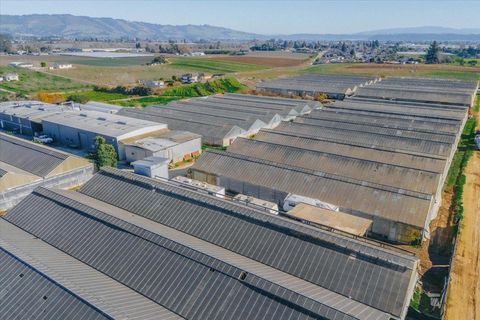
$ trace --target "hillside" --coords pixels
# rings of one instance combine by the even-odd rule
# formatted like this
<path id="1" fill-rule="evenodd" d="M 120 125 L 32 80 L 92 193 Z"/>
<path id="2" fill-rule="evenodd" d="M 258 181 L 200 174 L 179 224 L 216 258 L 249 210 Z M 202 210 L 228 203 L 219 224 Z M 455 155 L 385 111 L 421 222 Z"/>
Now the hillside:
<path id="1" fill-rule="evenodd" d="M 480 41 L 480 29 L 459 29 L 439 27 L 419 27 L 376 30 L 349 34 L 331 34 L 321 33 L 321 29 L 317 30 L 319 33 L 284 34 L 266 35 L 244 32 L 226 28 L 208 25 L 166 25 L 131 21 L 109 18 L 96 18 L 84 16 L 77 16 L 66 14 L 36 14 L 32 15 L 0 15 L 0 33 L 9 34 L 13 36 L 56 37 L 71 39 L 140 39 L 163 40 L 185 40 L 189 41 L 208 40 L 264 40 L 272 38 L 277 38 L 287 40 L 307 40 L 316 41 L 327 40 L 331 41 L 342 40 L 429 41 L 433 40 L 444 41 Z"/>
<path id="2" fill-rule="evenodd" d="M 57 36 L 64 38 L 89 38 L 108 39 L 133 38 L 163 40 L 175 39 L 180 40 L 186 39 L 192 41 L 203 39 L 206 40 L 239 40 L 252 39 L 263 37 L 258 35 L 215 26 L 205 25 L 164 25 L 141 22 L 133 22 L 120 19 L 106 18 L 97 18 L 64 14 L 55 14 L 53 15 L 41 14 L 16 16 L 12 15 L 0 15 L 0 32 L 16 36 L 53 37 Z"/>

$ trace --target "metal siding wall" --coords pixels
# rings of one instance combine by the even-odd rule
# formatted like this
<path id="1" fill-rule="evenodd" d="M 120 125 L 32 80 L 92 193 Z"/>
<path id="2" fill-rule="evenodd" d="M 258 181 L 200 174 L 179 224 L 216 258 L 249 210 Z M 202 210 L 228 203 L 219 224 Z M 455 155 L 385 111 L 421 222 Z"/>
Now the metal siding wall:
<path id="1" fill-rule="evenodd" d="M 93 165 L 91 166 L 77 169 L 73 171 L 69 172 L 30 184 L 10 189 L 6 192 L 0 193 L 0 209 L 8 209 L 14 206 L 31 193 L 36 188 L 41 186 L 51 188 L 69 189 L 81 185 L 87 181 L 93 176 L 94 170 Z"/>
<path id="2" fill-rule="evenodd" d="M 129 163 L 139 160 L 142 160 L 147 157 L 155 155 L 153 153 L 145 149 L 130 145 L 125 145 L 125 151 L 126 161 Z"/>
<path id="3" fill-rule="evenodd" d="M 198 139 L 190 140 L 170 148 L 172 152 L 172 156 L 171 160 L 175 162 L 182 161 L 184 156 L 185 155 L 189 155 L 195 152 L 197 152 L 201 150 L 201 140 L 200 138 Z"/>

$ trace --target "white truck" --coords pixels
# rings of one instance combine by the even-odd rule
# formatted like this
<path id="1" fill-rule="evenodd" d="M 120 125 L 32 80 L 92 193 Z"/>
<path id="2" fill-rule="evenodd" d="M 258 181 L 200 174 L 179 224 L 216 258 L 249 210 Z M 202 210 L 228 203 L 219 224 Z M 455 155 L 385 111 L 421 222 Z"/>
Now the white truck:
<path id="1" fill-rule="evenodd" d="M 53 139 L 50 137 L 46 135 L 38 135 L 40 136 L 35 136 L 33 139 L 34 142 L 45 144 L 49 144 L 53 142 Z"/>
<path id="2" fill-rule="evenodd" d="M 304 203 L 313 206 L 330 210 L 335 211 L 339 211 L 339 207 L 332 204 L 315 199 L 299 195 L 289 193 L 287 196 L 284 200 L 283 204 L 283 208 L 286 212 L 292 209 L 299 203 Z"/>

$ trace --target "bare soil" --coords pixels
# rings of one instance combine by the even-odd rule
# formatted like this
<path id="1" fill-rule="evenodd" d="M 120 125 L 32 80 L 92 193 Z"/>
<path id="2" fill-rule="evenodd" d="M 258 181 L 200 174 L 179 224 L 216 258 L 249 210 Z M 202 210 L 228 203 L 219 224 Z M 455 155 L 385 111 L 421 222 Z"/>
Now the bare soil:
<path id="1" fill-rule="evenodd" d="M 266 57 L 252 56 L 246 55 L 244 56 L 220 56 L 208 59 L 218 61 L 237 62 L 242 63 L 273 67 L 286 67 L 299 66 L 309 59 L 304 60 L 296 58 L 271 57 Z"/>
<path id="2" fill-rule="evenodd" d="M 480 320 L 480 152 L 476 151 L 469 161 L 465 171 L 466 179 L 463 196 L 464 216 L 461 227 L 460 234 L 457 240 L 457 247 L 455 252 L 451 274 L 451 280 L 449 285 L 445 319 L 448 320 Z M 480 112 L 476 118 L 480 120 Z"/>

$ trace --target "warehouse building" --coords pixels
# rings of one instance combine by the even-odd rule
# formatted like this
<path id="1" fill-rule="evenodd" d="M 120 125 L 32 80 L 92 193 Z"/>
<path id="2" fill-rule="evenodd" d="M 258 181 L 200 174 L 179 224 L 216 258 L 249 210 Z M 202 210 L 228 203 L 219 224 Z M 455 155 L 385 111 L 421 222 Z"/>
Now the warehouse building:
<path id="1" fill-rule="evenodd" d="M 43 129 L 42 124 L 42 119 L 47 116 L 65 111 L 68 107 L 43 103 L 36 101 L 9 101 L 0 103 L 0 129 L 7 131 L 11 131 L 22 135 L 31 136 L 42 133 Z"/>
<path id="2" fill-rule="evenodd" d="M 156 110 L 160 107 L 148 107 L 141 110 L 135 109 L 129 109 L 125 108 L 118 113 L 128 117 L 139 119 L 149 120 L 158 122 L 163 121 L 164 123 L 168 123 L 168 127 L 173 130 L 188 130 L 194 133 L 201 135 L 202 139 L 202 143 L 209 145 L 214 145 L 227 146 L 233 142 L 237 137 L 246 136 L 246 131 L 243 129 L 235 125 L 222 124 L 212 119 L 198 118 L 193 119 L 191 118 L 172 117 L 158 114 Z"/>
<path id="3" fill-rule="evenodd" d="M 201 148 L 202 144 L 200 135 L 185 131 L 165 130 L 165 131 L 143 139 L 132 138 L 133 142 L 128 142 L 128 140 L 124 140 L 126 160 L 129 163 L 149 157 L 161 157 L 169 159 L 170 162 L 175 163 L 187 160 L 190 160 L 199 156 L 201 152 Z"/>
<path id="4" fill-rule="evenodd" d="M 343 211 L 373 220 L 372 233 L 387 237 L 393 241 L 408 242 L 421 238 L 424 230 L 428 230 L 429 217 L 433 215 L 434 207 L 434 198 L 431 194 L 406 190 L 395 187 L 358 180 L 338 175 L 296 167 L 289 165 L 228 152 L 220 152 L 211 150 L 204 153 L 191 169 L 192 178 L 225 187 L 228 190 L 256 197 L 282 205 L 285 198 L 290 194 L 296 194 L 308 197 L 323 203 L 327 206 L 338 206 Z"/>
<path id="5" fill-rule="evenodd" d="M 93 173 L 93 165 L 85 159 L 44 146 L 8 135 L 0 133 L 0 212 L 13 206 L 34 190 L 37 186 L 44 186 L 62 188 L 66 189 L 75 187 L 80 185 L 89 179 Z"/>
<path id="6" fill-rule="evenodd" d="M 322 106 L 317 102 L 289 99 L 283 99 L 235 94 L 227 94 L 172 102 L 166 106 L 155 106 L 146 108 L 142 110 L 125 108 L 118 114 L 140 119 L 145 119 L 168 124 L 169 128 L 175 130 L 191 131 L 202 136 L 203 144 L 226 146 L 230 144 L 238 137 L 245 137 L 255 135 L 262 128 L 274 128 L 284 121 L 293 120 L 296 116 L 306 114 Z"/>
<path id="7" fill-rule="evenodd" d="M 256 90 L 260 92 L 279 94 L 287 96 L 298 96 L 302 97 L 306 96 L 315 97 L 325 95 L 329 98 L 334 99 L 342 99 L 355 93 L 358 88 L 370 85 L 379 81 L 381 78 L 358 76 L 319 75 L 304 75 L 295 77 L 275 79 L 257 83 Z"/>
<path id="8" fill-rule="evenodd" d="M 343 212 L 374 221 L 368 234 L 393 241 L 409 243 L 420 238 L 429 238 L 429 223 L 436 217 L 441 201 L 442 188 L 468 115 L 468 106 L 435 103 L 377 100 L 366 98 L 349 98 L 332 104 L 303 116 L 299 116 L 292 122 L 283 122 L 273 130 L 263 129 L 256 135 L 254 140 L 239 139 L 229 147 L 227 153 L 207 152 L 191 169 L 192 178 L 219 185 L 230 191 L 249 195 L 278 203 L 282 208 L 287 196 L 296 195 L 305 197 L 325 208 L 337 208 Z"/>
<path id="9" fill-rule="evenodd" d="M 94 111 L 72 111 L 53 114 L 42 118 L 43 132 L 53 138 L 55 142 L 71 147 L 87 150 L 91 150 L 94 146 L 94 141 L 96 136 L 101 136 L 105 138 L 106 142 L 114 146 L 120 160 L 126 159 L 125 148 L 123 140 L 136 138 L 140 139 L 158 132 L 167 128 L 167 124 L 158 123 L 145 120 L 141 120 L 123 116 Z"/>
<path id="10" fill-rule="evenodd" d="M 78 192 L 39 188 L 0 219 L 0 258 L 9 264 L 0 264 L 0 273 L 10 275 L 13 270 L 12 261 L 21 261 L 29 270 L 28 277 L 6 293 L 5 311 L 19 305 L 13 293 L 26 292 L 33 298 L 21 302 L 29 319 L 36 310 L 34 305 L 39 297 L 35 290 L 29 290 L 35 283 L 30 273 L 40 274 L 57 286 L 57 297 L 47 293 L 47 302 L 56 297 L 65 303 L 43 304 L 46 314 L 62 314 L 67 306 L 88 312 L 93 319 L 139 318 L 144 319 L 308 319 L 380 320 L 404 318 L 417 280 L 418 258 L 404 251 L 346 235 L 304 225 L 288 219 L 264 213 L 234 202 L 230 202 L 174 184 L 137 176 L 114 169 L 106 169 L 98 174 Z M 309 255 L 297 255 L 308 250 Z M 256 237 L 245 238 L 246 233 Z"/>
<path id="11" fill-rule="evenodd" d="M 373 85 L 361 88 L 354 95 L 360 97 L 383 99 L 399 101 L 426 102 L 450 105 L 456 105 L 472 107 L 478 87 L 478 81 L 468 81 L 440 79 L 404 78 L 399 78 L 391 77 Z"/>

